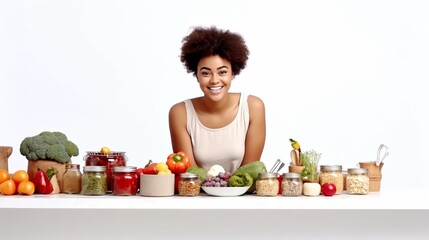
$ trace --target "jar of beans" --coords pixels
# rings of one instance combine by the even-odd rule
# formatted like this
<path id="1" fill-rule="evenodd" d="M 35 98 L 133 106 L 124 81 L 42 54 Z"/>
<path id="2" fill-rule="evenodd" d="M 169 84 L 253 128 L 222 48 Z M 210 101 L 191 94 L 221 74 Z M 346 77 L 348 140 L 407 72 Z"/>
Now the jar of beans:
<path id="1" fill-rule="evenodd" d="M 256 195 L 261 196 L 277 196 L 279 191 L 279 181 L 277 177 L 278 173 L 265 172 L 263 173 L 259 173 L 259 177 L 256 182 Z"/>
<path id="2" fill-rule="evenodd" d="M 180 196 L 195 196 L 199 195 L 201 186 L 201 182 L 198 178 L 198 175 L 194 173 L 183 173 L 181 174 L 180 175 L 180 179 L 178 183 L 178 192 Z"/>
<path id="3" fill-rule="evenodd" d="M 107 190 L 107 182 L 106 167 L 104 166 L 84 166 L 83 169 L 84 172 L 82 178 L 82 185 L 81 194 L 86 195 L 102 195 L 106 194 Z"/>
<path id="4" fill-rule="evenodd" d="M 136 195 L 139 183 L 137 174 L 136 172 L 137 168 L 132 166 L 117 166 L 113 168 L 113 195 Z"/>
<path id="5" fill-rule="evenodd" d="M 324 183 L 330 183 L 334 184 L 336 188 L 336 193 L 334 194 L 341 194 L 343 190 L 344 186 L 344 178 L 342 172 L 342 166 L 340 165 L 321 165 L 320 168 L 320 174 L 319 179 L 321 187 Z"/>
<path id="6" fill-rule="evenodd" d="M 283 174 L 282 187 L 282 195 L 285 196 L 298 196 L 302 195 L 303 187 L 303 183 L 301 178 L 301 174 L 297 173 L 285 173 Z"/>
<path id="7" fill-rule="evenodd" d="M 369 182 L 368 169 L 364 168 L 349 168 L 348 170 L 348 174 L 346 179 L 346 183 L 347 187 L 346 187 L 348 195 L 349 194 L 359 194 L 363 195 L 364 194 L 368 194 L 369 190 Z"/>

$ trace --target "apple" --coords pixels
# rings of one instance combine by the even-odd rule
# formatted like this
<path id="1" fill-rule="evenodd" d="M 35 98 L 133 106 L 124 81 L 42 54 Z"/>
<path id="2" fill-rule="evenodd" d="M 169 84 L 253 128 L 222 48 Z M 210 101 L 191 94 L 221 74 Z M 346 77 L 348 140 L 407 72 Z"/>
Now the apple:
<path id="1" fill-rule="evenodd" d="M 324 183 L 321 187 L 321 191 L 323 195 L 328 196 L 333 196 L 336 192 L 336 186 L 334 184 L 330 183 Z"/>

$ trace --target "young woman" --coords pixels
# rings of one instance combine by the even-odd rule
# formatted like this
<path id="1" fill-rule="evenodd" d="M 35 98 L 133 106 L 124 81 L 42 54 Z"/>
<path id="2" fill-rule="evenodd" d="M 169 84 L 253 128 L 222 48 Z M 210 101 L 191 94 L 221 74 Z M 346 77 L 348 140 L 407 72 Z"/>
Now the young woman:
<path id="1" fill-rule="evenodd" d="M 260 160 L 264 148 L 266 131 L 265 120 L 265 109 L 263 101 L 259 98 L 245 93 L 234 93 L 228 92 L 234 79 L 245 67 L 249 52 L 244 40 L 240 35 L 213 27 L 207 28 L 198 27 L 183 39 L 183 44 L 181 50 L 181 61 L 189 73 L 193 73 L 201 89 L 203 96 L 185 100 L 172 106 L 169 113 L 169 123 L 172 146 L 174 152 L 182 151 L 188 155 L 192 164 L 200 166 L 207 170 L 213 165 L 217 164 L 223 166 L 225 171 L 233 172 L 239 167 L 251 162 Z"/>

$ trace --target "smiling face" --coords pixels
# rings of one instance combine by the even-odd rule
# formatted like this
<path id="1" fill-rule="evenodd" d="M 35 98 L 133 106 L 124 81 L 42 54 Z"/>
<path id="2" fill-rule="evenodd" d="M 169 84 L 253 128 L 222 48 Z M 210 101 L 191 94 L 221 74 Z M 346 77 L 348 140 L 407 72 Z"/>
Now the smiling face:
<path id="1" fill-rule="evenodd" d="M 223 98 L 228 92 L 233 78 L 233 74 L 231 66 L 231 63 L 227 60 L 217 55 L 208 56 L 201 59 L 198 64 L 197 71 L 197 77 L 200 87 L 204 94 L 204 96 L 208 97 L 215 101 Z"/>

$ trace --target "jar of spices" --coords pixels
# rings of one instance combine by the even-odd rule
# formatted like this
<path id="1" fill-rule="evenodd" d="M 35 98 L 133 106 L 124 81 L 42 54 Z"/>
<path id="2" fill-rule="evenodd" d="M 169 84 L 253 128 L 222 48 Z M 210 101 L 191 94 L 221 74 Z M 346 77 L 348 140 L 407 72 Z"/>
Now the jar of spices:
<path id="1" fill-rule="evenodd" d="M 132 166 L 118 166 L 113 168 L 113 195 L 136 195 L 139 183 L 137 174 L 136 172 L 137 168 Z"/>
<path id="2" fill-rule="evenodd" d="M 282 195 L 285 196 L 298 196 L 302 195 L 303 187 L 303 183 L 301 178 L 301 174 L 297 173 L 285 173 L 283 174 L 282 185 Z"/>
<path id="3" fill-rule="evenodd" d="M 368 194 L 369 190 L 369 182 L 370 182 L 368 174 L 368 169 L 364 168 L 349 168 L 348 170 L 348 174 L 346 179 L 347 191 L 350 194 L 362 194 L 360 195 Z"/>
<path id="4" fill-rule="evenodd" d="M 342 172 L 342 166 L 340 165 L 321 165 L 320 168 L 320 174 L 319 179 L 321 187 L 324 183 L 330 183 L 334 184 L 336 188 L 336 193 L 334 194 L 341 194 L 343 190 L 344 186 L 344 178 Z"/>
<path id="5" fill-rule="evenodd" d="M 84 166 L 83 168 L 82 185 L 81 194 L 86 195 L 102 195 L 106 194 L 107 190 L 107 182 L 106 167 L 104 166 Z"/>
<path id="6" fill-rule="evenodd" d="M 78 164 L 66 164 L 65 167 L 65 171 L 63 175 L 62 188 L 62 192 L 64 193 L 75 194 L 79 194 L 81 191 L 82 178 L 82 174 L 80 171 L 80 165 Z"/>
<path id="7" fill-rule="evenodd" d="M 277 196 L 279 191 L 279 182 L 277 178 L 277 173 L 265 172 L 263 173 L 259 173 L 259 177 L 256 182 L 256 194 L 259 196 Z"/>
<path id="8" fill-rule="evenodd" d="M 198 175 L 194 173 L 183 173 L 181 174 L 180 175 L 180 179 L 178 183 L 178 192 L 180 196 L 195 196 L 199 195 L 201 186 L 201 182 L 198 178 Z"/>

